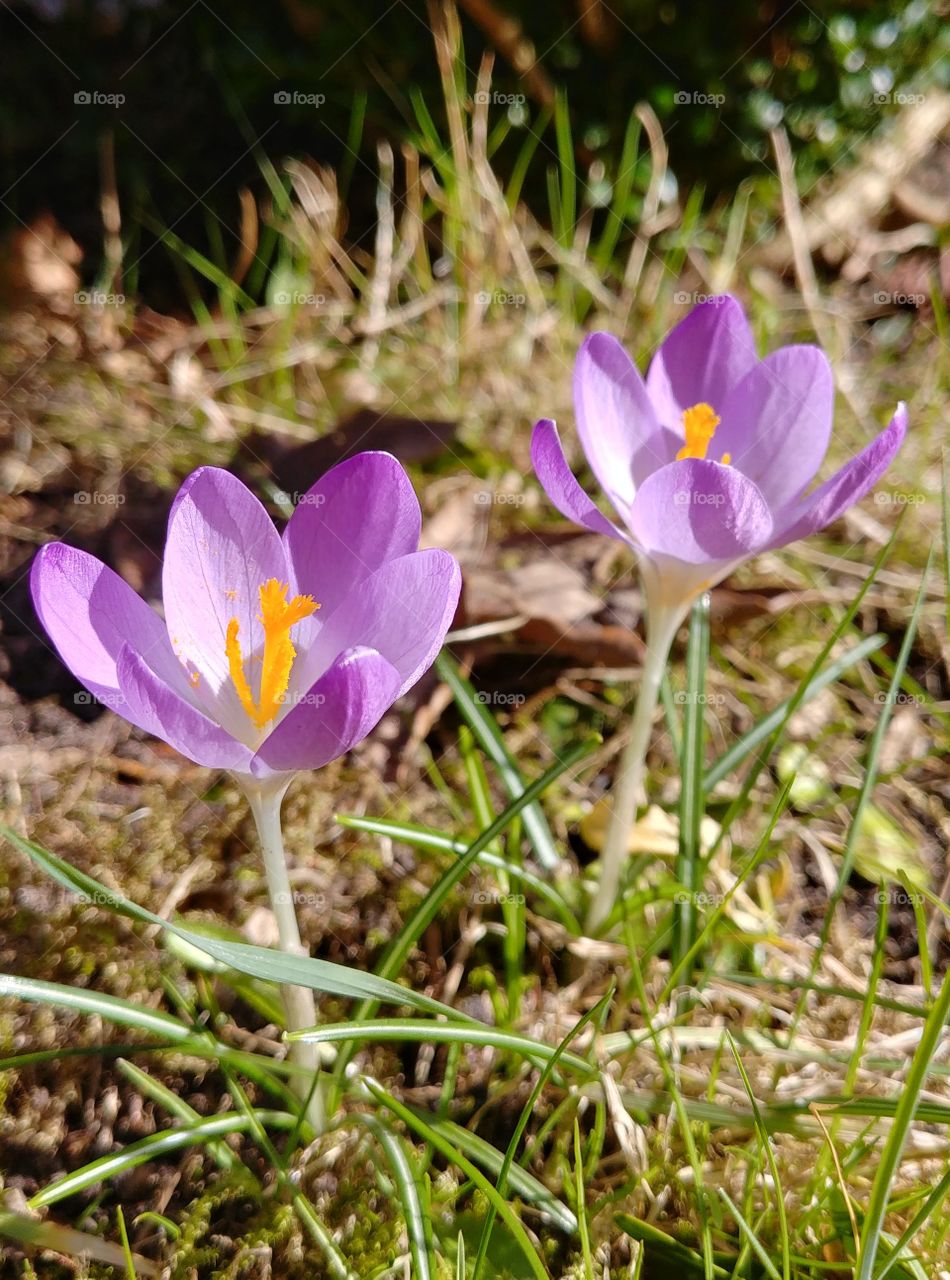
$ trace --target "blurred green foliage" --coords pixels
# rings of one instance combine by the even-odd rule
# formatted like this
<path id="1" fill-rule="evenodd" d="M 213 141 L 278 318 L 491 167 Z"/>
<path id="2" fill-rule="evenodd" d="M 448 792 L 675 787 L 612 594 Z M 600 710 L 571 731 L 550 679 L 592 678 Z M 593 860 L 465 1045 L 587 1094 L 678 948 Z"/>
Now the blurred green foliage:
<path id="1" fill-rule="evenodd" d="M 445 113 L 426 0 L 365 7 L 334 0 L 285 0 L 271 3 L 149 0 L 71 3 L 67 0 L 15 2 L 0 9 L 0 45 L 6 102 L 0 116 L 0 178 L 8 226 L 49 207 L 94 257 L 101 238 L 99 204 L 104 139 L 112 139 L 128 249 L 142 258 L 143 281 L 157 283 L 168 271 L 165 252 L 152 253 L 156 226 L 172 226 L 183 240 L 211 247 L 223 226 L 232 249 L 240 187 L 263 191 L 261 157 L 305 156 L 341 170 L 355 240 L 373 225 L 377 139 L 412 136 L 418 126 L 411 93 L 416 90 L 445 137 Z M 618 0 L 554 5 L 536 0 L 494 0 L 465 6 L 462 27 L 470 93 L 482 58 L 493 46 L 486 19 L 515 18 L 550 87 L 564 91 L 569 107 L 582 202 L 609 204 L 631 108 L 647 99 L 660 117 L 680 185 L 702 186 L 707 201 L 732 190 L 744 177 L 770 174 L 767 129 L 784 122 L 798 151 L 803 186 L 846 158 L 905 101 L 950 80 L 950 39 L 945 0 L 914 0 L 901 6 L 876 0 L 710 4 L 700 0 Z M 501 125 L 496 162 L 502 172 L 514 165 L 532 130 L 540 135 L 522 191 L 544 218 L 546 172 L 558 150 L 550 112 L 496 49 L 489 122 Z"/>

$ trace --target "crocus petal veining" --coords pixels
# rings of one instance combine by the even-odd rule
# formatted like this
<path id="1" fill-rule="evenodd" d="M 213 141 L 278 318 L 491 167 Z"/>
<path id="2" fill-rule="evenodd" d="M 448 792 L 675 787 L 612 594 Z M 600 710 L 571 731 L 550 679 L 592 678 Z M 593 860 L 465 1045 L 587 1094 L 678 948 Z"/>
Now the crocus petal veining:
<path id="1" fill-rule="evenodd" d="M 788 346 L 758 361 L 748 323 L 738 300 L 725 296 L 705 300 L 674 328 L 656 353 L 644 380 L 615 338 L 605 334 L 590 334 L 579 352 L 573 383 L 579 435 L 588 463 L 619 518 L 616 524 L 603 515 L 577 482 L 564 457 L 554 422 L 546 418 L 537 424 L 531 446 L 535 471 L 554 506 L 575 523 L 626 541 L 638 557 L 649 609 L 683 617 L 694 597 L 721 580 L 745 559 L 815 531 L 838 517 L 872 488 L 897 453 L 907 428 L 906 408 L 901 403 L 887 428 L 833 478 L 809 493 L 832 435 L 833 379 L 826 356 L 814 346 Z"/>
<path id="2" fill-rule="evenodd" d="M 347 751 L 370 732 L 388 708 L 434 661 L 454 614 L 460 590 L 460 567 L 449 553 L 418 549 L 419 507 L 400 464 L 388 454 L 366 453 L 340 463 L 303 495 L 282 540 L 262 505 L 233 474 L 203 467 L 186 479 L 171 510 L 163 571 L 164 622 L 115 573 L 93 557 L 58 543 L 44 547 L 34 562 L 30 580 L 38 615 L 66 665 L 99 699 L 196 762 L 260 781 L 318 767 Z"/>

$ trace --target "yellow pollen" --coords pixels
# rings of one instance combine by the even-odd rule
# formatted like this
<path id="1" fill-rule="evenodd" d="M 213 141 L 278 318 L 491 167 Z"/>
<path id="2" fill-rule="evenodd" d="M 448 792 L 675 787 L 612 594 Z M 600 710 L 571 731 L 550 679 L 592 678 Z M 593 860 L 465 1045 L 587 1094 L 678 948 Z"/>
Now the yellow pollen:
<path id="1" fill-rule="evenodd" d="M 688 458 L 705 459 L 709 445 L 721 420 L 707 403 L 701 402 L 683 411 L 682 417 L 686 442 L 676 455 L 678 461 Z"/>
<path id="2" fill-rule="evenodd" d="M 276 579 L 270 579 L 259 587 L 261 610 L 259 618 L 264 630 L 264 639 L 259 700 L 255 702 L 245 671 L 238 635 L 239 621 L 232 617 L 227 626 L 225 647 L 232 681 L 245 711 L 258 729 L 262 729 L 278 713 L 288 686 L 296 651 L 290 639 L 289 630 L 320 607 L 310 596 L 297 595 L 287 602 L 288 584 L 282 584 Z"/>

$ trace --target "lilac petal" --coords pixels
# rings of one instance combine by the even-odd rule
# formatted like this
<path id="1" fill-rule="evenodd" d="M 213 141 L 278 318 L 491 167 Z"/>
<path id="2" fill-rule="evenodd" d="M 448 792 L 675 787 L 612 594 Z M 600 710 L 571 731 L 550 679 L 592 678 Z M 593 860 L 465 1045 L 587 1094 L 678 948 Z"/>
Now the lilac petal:
<path id="1" fill-rule="evenodd" d="M 626 535 L 601 513 L 583 490 L 570 468 L 564 455 L 556 425 L 552 420 L 542 419 L 535 426 L 531 444 L 531 459 L 536 474 L 549 499 L 559 512 L 573 522 L 592 531 L 626 541 Z"/>
<path id="2" fill-rule="evenodd" d="M 826 355 L 813 345 L 783 347 L 760 361 L 733 389 L 717 411 L 722 417 L 710 449 L 716 458 L 730 453 L 732 465 L 755 482 L 773 509 L 783 506 L 802 493 L 817 473 L 825 455 L 832 432 L 834 393 L 833 375 Z"/>
<path id="3" fill-rule="evenodd" d="M 659 430 L 653 406 L 645 384 L 632 359 L 617 339 L 608 333 L 597 332 L 588 336 L 580 348 L 575 365 L 573 383 L 577 428 L 586 457 L 604 492 L 621 513 L 627 511 L 633 499 L 637 480 L 671 459 L 663 434 Z"/>
<path id="4" fill-rule="evenodd" d="M 462 582 L 458 564 L 449 553 L 432 548 L 388 561 L 362 582 L 330 616 L 308 652 L 300 657 L 291 678 L 294 690 L 307 690 L 342 652 L 359 646 L 375 649 L 400 673 L 399 695 L 409 688 L 434 661 L 454 616 Z"/>
<path id="5" fill-rule="evenodd" d="M 251 657 L 264 642 L 258 615 L 260 610 L 259 586 L 271 578 L 288 583 L 290 572 L 279 535 L 262 505 L 236 477 L 218 468 L 205 467 L 190 476 L 176 502 L 170 522 L 163 570 L 164 607 L 169 638 L 180 660 L 199 676 L 195 696 L 237 735 L 249 723 L 230 678 L 226 649 L 226 634 L 229 620 L 238 618 L 238 638 L 247 671 Z"/>
<path id="6" fill-rule="evenodd" d="M 124 645 L 118 657 L 117 667 L 122 705 L 117 709 L 134 722 L 169 744 L 187 758 L 204 767 L 247 772 L 254 753 L 172 688 L 154 672 L 146 661 L 129 646 Z"/>
<path id="7" fill-rule="evenodd" d="M 659 421 L 676 432 L 682 440 L 682 412 L 699 403 L 709 403 L 718 414 L 732 388 L 752 369 L 757 360 L 752 333 L 740 303 L 729 294 L 709 299 L 698 305 L 673 329 L 661 345 L 649 367 L 646 382 Z"/>
<path id="8" fill-rule="evenodd" d="M 119 686 L 116 662 L 125 642 L 147 656 L 149 662 L 170 682 L 182 689 L 187 683 L 172 650 L 163 620 L 125 581 L 97 558 L 59 542 L 42 547 L 31 568 L 31 590 L 37 614 L 60 656 L 73 675 L 107 705 L 116 705 Z"/>
<path id="9" fill-rule="evenodd" d="M 631 530 L 647 555 L 664 554 L 691 564 L 736 560 L 755 553 L 767 544 L 772 530 L 772 521 L 768 506 L 755 483 L 733 467 L 706 460 L 686 459 L 667 465 L 647 479 L 639 490 L 632 509 Z"/>
<path id="10" fill-rule="evenodd" d="M 360 582 L 387 561 L 418 550 L 421 520 L 420 507 L 408 477 L 397 459 L 387 452 L 364 452 L 333 467 L 300 499 L 283 534 L 283 541 L 294 576 L 293 593 L 309 594 L 322 605 L 314 620 L 318 627 Z M 306 643 L 304 623 L 299 633 L 301 643 Z"/>
<path id="11" fill-rule="evenodd" d="M 875 485 L 890 465 L 905 438 L 908 422 L 906 405 L 901 401 L 889 424 L 864 450 L 849 461 L 833 476 L 804 498 L 789 504 L 775 515 L 775 530 L 769 546 L 779 547 L 811 534 L 835 521 L 850 507 L 862 499 Z"/>
<path id="12" fill-rule="evenodd" d="M 369 734 L 398 696 L 401 680 L 400 674 L 376 649 L 356 647 L 344 651 L 284 717 L 259 748 L 252 764 L 254 774 L 318 768 L 344 754 Z"/>

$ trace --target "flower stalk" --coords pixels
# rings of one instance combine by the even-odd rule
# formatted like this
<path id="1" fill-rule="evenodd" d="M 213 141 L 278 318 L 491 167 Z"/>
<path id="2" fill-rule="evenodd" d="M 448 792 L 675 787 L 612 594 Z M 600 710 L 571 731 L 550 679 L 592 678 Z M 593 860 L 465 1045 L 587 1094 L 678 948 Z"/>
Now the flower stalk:
<path id="1" fill-rule="evenodd" d="M 255 780 L 242 778 L 241 785 L 248 799 L 259 837 L 270 899 L 277 925 L 280 950 L 290 955 L 305 956 L 309 953 L 302 944 L 286 862 L 280 816 L 283 799 L 290 779 L 275 780 L 265 785 Z M 324 1132 L 326 1121 L 324 1081 L 320 1077 L 320 1056 L 319 1045 L 302 1041 L 292 1041 L 289 1052 L 290 1060 L 305 1070 L 306 1074 L 295 1074 L 292 1081 L 295 1091 L 307 1105 L 307 1117 L 317 1134 Z M 312 990 L 302 986 L 283 986 L 281 990 L 288 1030 L 294 1033 L 313 1027 L 317 1020 Z"/>
<path id="2" fill-rule="evenodd" d="M 624 864 L 628 856 L 630 835 L 640 805 L 643 801 L 645 761 L 651 738 L 652 724 L 672 643 L 684 615 L 682 606 L 661 608 L 647 612 L 646 654 L 628 742 L 623 752 L 610 796 L 610 811 L 605 842 L 600 861 L 600 879 L 587 916 L 586 930 L 589 935 L 595 934 L 610 914 L 617 899 Z"/>

